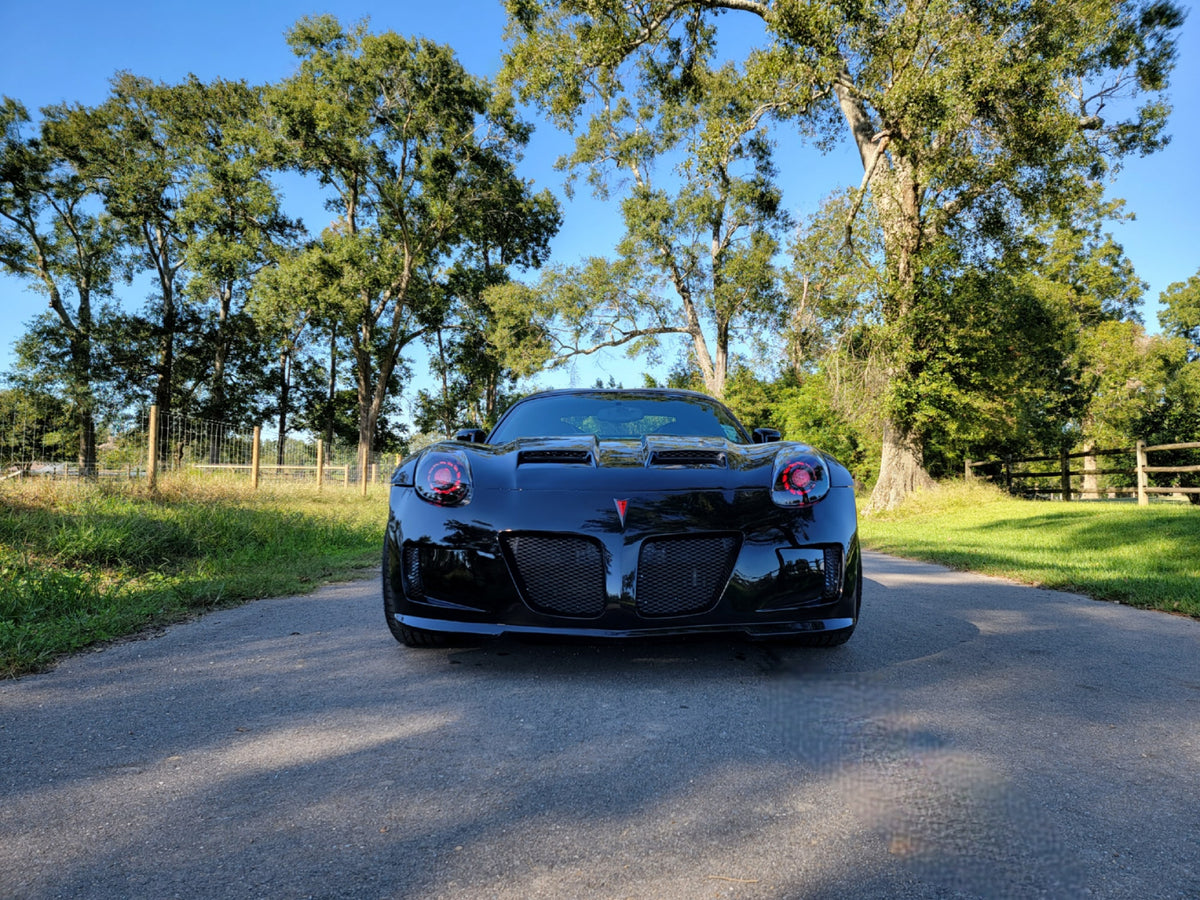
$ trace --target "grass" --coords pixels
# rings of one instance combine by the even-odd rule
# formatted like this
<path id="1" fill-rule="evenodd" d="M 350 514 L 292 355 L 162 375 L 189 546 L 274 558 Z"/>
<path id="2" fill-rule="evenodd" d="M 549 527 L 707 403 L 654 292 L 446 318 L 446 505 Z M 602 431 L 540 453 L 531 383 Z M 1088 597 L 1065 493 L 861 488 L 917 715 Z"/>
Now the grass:
<path id="1" fill-rule="evenodd" d="M 367 498 L 339 488 L 303 486 L 267 487 L 254 494 L 237 482 L 170 480 L 151 496 L 143 486 L 45 482 L 16 486 L 0 485 L 0 678 L 43 669 L 61 655 L 210 610 L 256 598 L 302 592 L 328 582 L 364 574 L 378 564 L 386 513 L 385 491 L 377 487 Z"/>
<path id="2" fill-rule="evenodd" d="M 1200 617 L 1200 509 L 1188 504 L 1161 502 L 1143 508 L 1127 502 L 1098 501 L 1059 503 L 1017 500 L 987 485 L 955 483 L 911 497 L 900 509 L 860 519 L 861 539 L 866 547 L 900 556 L 939 563 L 958 569 L 1007 577 L 1028 584 L 1085 594 L 1094 598 Z"/>

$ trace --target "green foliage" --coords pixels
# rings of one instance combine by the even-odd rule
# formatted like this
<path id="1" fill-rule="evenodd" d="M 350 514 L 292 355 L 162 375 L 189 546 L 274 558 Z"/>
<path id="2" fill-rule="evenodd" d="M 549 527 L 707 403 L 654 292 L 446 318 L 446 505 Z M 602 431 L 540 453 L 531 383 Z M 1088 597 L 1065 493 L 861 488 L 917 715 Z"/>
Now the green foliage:
<path id="1" fill-rule="evenodd" d="M 125 272 L 117 224 L 106 211 L 95 212 L 96 188 L 80 177 L 56 148 L 39 137 L 23 134 L 31 119 L 22 105 L 6 97 L 0 115 L 4 138 L 0 150 L 0 266 L 47 296 L 49 312 L 31 325 L 39 339 L 36 344 L 27 337 L 18 350 L 25 383 L 58 390 L 72 404 L 71 416 L 77 424 L 77 453 L 80 466 L 87 472 L 96 466 L 94 427 L 100 404 L 96 373 L 96 305 L 112 293 L 114 281 Z"/>
<path id="2" fill-rule="evenodd" d="M 1193 360 L 1200 359 L 1200 273 L 1192 276 L 1185 282 L 1172 283 L 1161 295 L 1160 300 L 1164 308 L 1159 317 L 1160 323 L 1166 333 L 1186 339 L 1190 346 L 1190 355 Z"/>
<path id="3" fill-rule="evenodd" d="M 604 146 L 604 157 L 620 160 L 653 144 L 657 132 L 626 130 L 611 142 L 613 117 L 650 121 L 641 111 L 666 107 L 715 70 L 721 13 L 761 19 L 762 42 L 747 56 L 742 71 L 752 76 L 743 87 L 759 114 L 794 120 L 820 143 L 834 141 L 839 130 L 854 139 L 863 164 L 863 181 L 848 207 L 847 233 L 868 199 L 875 215 L 885 277 L 878 279 L 877 318 L 885 330 L 871 342 L 889 388 L 890 457 L 911 472 L 922 470 L 922 442 L 937 429 L 955 429 L 956 412 L 968 406 L 959 371 L 966 357 L 957 347 L 923 330 L 951 320 L 957 311 L 946 299 L 947 256 L 978 261 L 1002 252 L 1035 221 L 1048 214 L 1064 214 L 1128 152 L 1151 152 L 1164 144 L 1165 90 L 1183 12 L 1172 3 L 1101 2 L 967 4 L 946 0 L 917 4 L 778 4 L 746 0 L 687 0 L 670 4 L 608 0 L 511 0 L 508 70 L 520 76 L 526 97 L 537 99 L 561 123 L 572 126 L 594 100 L 600 109 L 584 132 L 589 147 Z M 882 497 L 909 479 L 898 470 L 887 477 Z M 1106 122 L 1098 114 L 1118 107 L 1126 115 Z"/>
<path id="4" fill-rule="evenodd" d="M 686 40 L 696 51 L 679 71 L 650 54 L 632 66 L 640 87 L 628 92 L 615 72 L 620 60 L 602 63 L 585 75 L 560 55 L 553 57 L 585 81 L 598 109 L 576 135 L 575 150 L 559 163 L 575 175 L 582 171 L 599 196 L 607 197 L 618 184 L 625 231 L 613 259 L 595 258 L 548 274 L 538 289 L 544 298 L 528 326 L 532 352 L 553 364 L 606 347 L 625 347 L 631 355 L 656 352 L 666 334 L 685 337 L 708 392 L 721 397 L 729 371 L 732 341 L 755 342 L 783 303 L 775 260 L 782 235 L 791 225 L 776 184 L 771 144 L 761 120 L 779 106 L 772 87 L 754 65 L 709 65 L 715 31 L 697 19 Z M 603 55 L 591 23 L 568 33 L 531 35 L 512 49 L 504 77 L 553 115 L 573 121 L 574 115 L 544 91 L 551 84 L 566 87 L 545 64 L 550 45 L 565 49 L 573 39 Z"/>
<path id="5" fill-rule="evenodd" d="M 336 218 L 317 243 L 289 261 L 282 283 L 308 282 L 308 288 L 291 296 L 291 312 L 280 316 L 278 298 L 289 295 L 274 287 L 276 319 L 298 320 L 307 314 L 317 316 L 349 340 L 358 397 L 360 451 L 366 452 L 406 346 L 444 325 L 450 313 L 447 293 L 438 286 L 437 273 L 461 252 L 486 265 L 540 265 L 558 223 L 557 205 L 547 193 L 536 194 L 515 174 L 515 162 L 530 133 L 508 99 L 494 93 L 489 83 L 468 74 L 448 47 L 391 33 L 371 34 L 363 23 L 346 29 L 330 15 L 299 20 L 287 38 L 300 63 L 296 74 L 268 92 L 268 103 L 277 125 L 275 150 L 286 164 L 314 176 L 331 192 L 327 205 Z"/>
<path id="6" fill-rule="evenodd" d="M 95 107 L 65 104 L 43 110 L 43 141 L 75 181 L 103 203 L 103 220 L 118 224 L 122 250 L 133 267 L 152 273 L 157 287 L 143 313 L 110 315 L 94 331 L 89 367 L 94 378 L 134 396 L 153 383 L 153 399 L 164 413 L 172 409 L 224 420 L 257 415 L 264 367 L 256 352 L 263 342 L 242 309 L 251 276 L 274 259 L 280 243 L 294 238 L 296 225 L 281 214 L 279 198 L 267 176 L 271 161 L 262 153 L 263 109 L 260 90 L 220 79 L 205 84 L 193 76 L 171 86 L 123 72 L 114 78 L 108 100 Z"/>

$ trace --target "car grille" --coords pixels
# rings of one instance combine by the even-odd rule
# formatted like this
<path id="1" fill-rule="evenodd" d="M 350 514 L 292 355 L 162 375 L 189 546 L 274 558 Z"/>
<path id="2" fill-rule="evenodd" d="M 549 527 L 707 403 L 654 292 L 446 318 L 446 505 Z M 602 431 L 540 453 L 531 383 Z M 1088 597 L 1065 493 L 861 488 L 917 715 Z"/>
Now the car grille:
<path id="1" fill-rule="evenodd" d="M 727 455 L 722 451 L 695 449 L 686 449 L 682 450 L 658 450 L 652 452 L 650 462 L 651 466 L 669 465 L 727 467 Z"/>
<path id="2" fill-rule="evenodd" d="M 636 580 L 636 607 L 639 614 L 649 617 L 675 616 L 700 613 L 712 608 L 718 601 L 731 574 L 739 545 L 739 539 L 733 535 L 702 537 L 685 537 L 658 538 L 645 541 L 641 547 Z"/>
<path id="3" fill-rule="evenodd" d="M 504 545 L 524 599 L 535 610 L 561 616 L 587 618 L 600 616 L 605 606 L 605 570 L 602 546 L 597 542 L 586 538 L 545 535 L 508 534 L 504 538 Z"/>
<path id="4" fill-rule="evenodd" d="M 523 450 L 518 453 L 518 465 L 534 463 L 553 464 L 574 464 L 589 465 L 592 461 L 592 453 L 587 450 L 557 449 L 538 449 L 536 450 Z"/>

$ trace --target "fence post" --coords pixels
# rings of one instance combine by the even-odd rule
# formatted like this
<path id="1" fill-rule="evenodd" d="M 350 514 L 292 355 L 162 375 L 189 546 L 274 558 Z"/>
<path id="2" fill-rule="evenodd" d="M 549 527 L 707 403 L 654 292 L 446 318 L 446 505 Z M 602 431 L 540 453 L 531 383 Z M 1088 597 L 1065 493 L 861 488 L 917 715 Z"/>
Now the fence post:
<path id="1" fill-rule="evenodd" d="M 1065 447 L 1060 450 L 1060 463 L 1062 492 L 1064 502 L 1069 502 L 1071 499 L 1071 484 L 1070 461 L 1068 452 Z"/>
<path id="2" fill-rule="evenodd" d="M 964 480 L 969 482 L 972 478 L 973 475 L 972 470 L 972 462 L 970 458 L 966 458 L 964 466 Z"/>
<path id="3" fill-rule="evenodd" d="M 1011 456 L 1006 456 L 1004 463 L 1005 491 L 1011 495 L 1013 493 L 1012 486 L 1012 477 L 1011 464 L 1012 460 Z"/>
<path id="4" fill-rule="evenodd" d="M 317 473 L 316 477 L 317 489 L 321 490 L 323 483 L 324 457 L 324 444 L 323 439 L 317 439 L 316 456 Z"/>
<path id="5" fill-rule="evenodd" d="M 149 489 L 153 491 L 156 487 L 158 458 L 158 406 L 155 404 L 150 407 L 148 430 L 147 473 L 147 481 Z"/>
<path id="6" fill-rule="evenodd" d="M 1137 470 L 1138 506 L 1148 506 L 1148 495 L 1146 491 L 1147 483 L 1148 479 L 1146 470 L 1147 466 L 1147 456 L 1144 441 L 1140 440 L 1136 444 Z"/>
<path id="7" fill-rule="evenodd" d="M 259 485 L 260 473 L 261 426 L 255 426 L 253 432 L 252 457 L 251 463 L 252 473 L 252 489 L 257 490 Z"/>

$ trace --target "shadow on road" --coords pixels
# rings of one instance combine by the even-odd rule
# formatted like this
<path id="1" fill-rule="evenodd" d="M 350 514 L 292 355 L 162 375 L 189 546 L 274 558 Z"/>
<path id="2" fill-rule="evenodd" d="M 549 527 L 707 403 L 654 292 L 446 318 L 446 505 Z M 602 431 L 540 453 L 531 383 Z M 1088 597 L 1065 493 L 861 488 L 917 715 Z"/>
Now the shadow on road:
<path id="1" fill-rule="evenodd" d="M 468 648 L 415 651 L 396 646 L 384 628 L 375 585 L 344 585 L 307 597 L 265 601 L 171 629 L 161 637 L 75 658 L 53 672 L 0 686 L 0 895 L 9 896 L 625 897 L 1028 896 L 1134 896 L 1154 878 L 1174 897 L 1199 890 L 1189 838 L 1200 819 L 1198 630 L 1195 623 L 873 555 L 869 556 L 861 628 L 841 649 L 813 650 L 727 639 L 566 644 L 499 641 Z"/>

